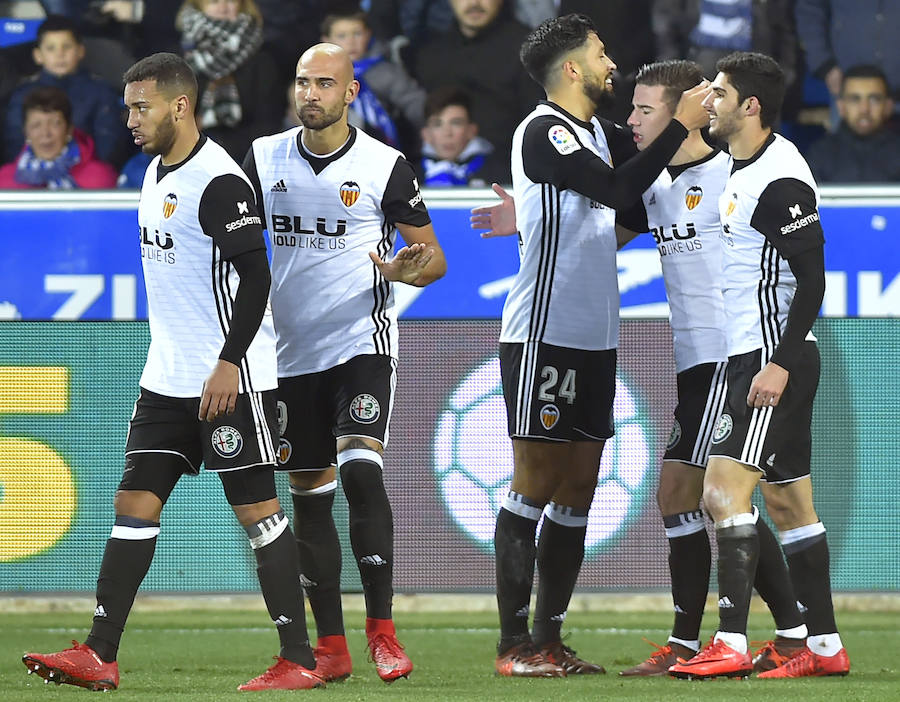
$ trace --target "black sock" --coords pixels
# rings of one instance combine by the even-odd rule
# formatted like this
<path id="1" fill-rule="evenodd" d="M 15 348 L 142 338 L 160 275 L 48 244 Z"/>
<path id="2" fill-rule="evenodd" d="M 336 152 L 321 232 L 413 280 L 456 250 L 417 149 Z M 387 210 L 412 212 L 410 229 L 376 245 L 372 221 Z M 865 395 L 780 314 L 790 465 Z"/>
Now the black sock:
<path id="1" fill-rule="evenodd" d="M 797 627 L 804 623 L 803 617 L 797 606 L 797 600 L 782 550 L 775 536 L 761 517 L 756 524 L 759 537 L 759 557 L 754 585 L 761 598 L 765 601 L 772 614 L 776 630 L 785 630 Z"/>
<path id="2" fill-rule="evenodd" d="M 542 507 L 517 493 L 510 491 L 497 516 L 494 539 L 496 570 L 496 589 L 501 631 L 498 653 L 503 653 L 513 645 L 529 639 L 528 623 L 531 591 L 534 575 L 536 551 L 535 534 Z"/>
<path id="3" fill-rule="evenodd" d="M 107 542 L 98 578 L 96 594 L 97 603 L 91 631 L 85 642 L 106 662 L 115 661 L 120 640 L 137 592 L 152 562 L 160 523 L 126 516 L 117 516 L 111 535 Z"/>
<path id="4" fill-rule="evenodd" d="M 249 527 L 245 527 L 257 562 L 257 574 L 267 609 L 277 628 L 281 645 L 280 656 L 311 670 L 315 667 L 315 660 L 309 644 L 305 615 L 303 591 L 298 577 L 299 569 L 296 545 L 283 511 L 279 512 Z"/>
<path id="5" fill-rule="evenodd" d="M 302 582 L 315 619 L 318 637 L 344 634 L 341 595 L 341 546 L 333 518 L 332 509 L 337 485 L 335 481 L 325 486 L 309 491 L 302 491 L 292 485 L 291 490 L 294 509 L 294 531 L 298 551 Z"/>
<path id="6" fill-rule="evenodd" d="M 561 640 L 561 628 L 582 563 L 584 554 L 584 544 L 587 525 L 587 509 L 578 510 L 551 502 L 549 511 L 545 513 L 538 542 L 536 556 L 539 579 L 532 638 L 537 646 Z"/>
<path id="7" fill-rule="evenodd" d="M 381 457 L 377 452 L 367 449 L 350 449 L 338 455 L 342 485 L 349 505 L 349 530 L 352 549 L 357 562 L 364 590 L 367 618 L 392 619 L 393 521 L 392 512 L 382 479 Z"/>
<path id="8" fill-rule="evenodd" d="M 783 546 L 787 559 L 791 578 L 798 599 L 806 609 L 805 616 L 809 636 L 832 633 L 837 631 L 832 600 L 830 578 L 830 558 L 824 526 L 820 523 L 792 530 L 787 534 L 796 533 L 802 528 L 810 534 L 795 541 L 786 541 Z"/>
<path id="9" fill-rule="evenodd" d="M 668 558 L 674 611 L 675 611 L 672 636 L 683 641 L 699 641 L 701 624 L 708 591 L 711 567 L 711 551 L 702 511 L 696 510 L 662 517 L 670 549 Z"/>
<path id="10" fill-rule="evenodd" d="M 719 619 L 720 617 L 719 631 L 746 634 L 747 622 L 753 582 L 757 565 L 759 546 L 756 524 L 752 522 L 748 523 L 741 518 L 752 518 L 751 514 L 739 514 L 731 519 L 737 519 L 739 524 L 716 528 L 718 553 Z"/>

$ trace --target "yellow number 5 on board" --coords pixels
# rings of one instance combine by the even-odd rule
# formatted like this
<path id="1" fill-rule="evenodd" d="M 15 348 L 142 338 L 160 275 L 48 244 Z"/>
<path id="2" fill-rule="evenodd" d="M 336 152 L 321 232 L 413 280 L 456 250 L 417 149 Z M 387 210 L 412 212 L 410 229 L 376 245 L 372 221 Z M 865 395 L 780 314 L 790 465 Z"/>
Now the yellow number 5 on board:
<path id="1" fill-rule="evenodd" d="M 76 506 L 76 491 L 70 468 L 59 454 L 47 445 L 29 438 L 0 436 L 0 562 L 22 559 L 36 554 L 54 545 L 69 529 Z M 0 366 L 0 414 L 59 414 L 68 412 L 69 396 L 69 375 L 66 367 L 30 367 Z"/>

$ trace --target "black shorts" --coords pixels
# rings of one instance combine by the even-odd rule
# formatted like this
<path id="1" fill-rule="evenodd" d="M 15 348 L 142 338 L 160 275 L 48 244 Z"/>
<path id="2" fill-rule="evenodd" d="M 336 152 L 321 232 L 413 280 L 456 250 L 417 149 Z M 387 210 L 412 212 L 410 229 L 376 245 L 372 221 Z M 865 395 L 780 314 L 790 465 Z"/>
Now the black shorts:
<path id="1" fill-rule="evenodd" d="M 553 441 L 603 441 L 614 435 L 613 404 L 615 393 L 616 350 L 590 351 L 554 346 L 538 342 L 500 344 L 501 377 L 507 409 L 508 431 L 511 438 L 543 439 Z"/>
<path id="2" fill-rule="evenodd" d="M 357 436 L 374 439 L 386 447 L 388 442 L 389 424 L 396 381 L 396 360 L 386 355 L 367 354 L 357 356 L 342 364 L 320 372 L 279 379 L 278 400 L 278 427 L 281 435 L 276 469 L 292 471 L 321 469 L 336 463 L 336 438 Z"/>
<path id="3" fill-rule="evenodd" d="M 677 374 L 677 387 L 678 403 L 675 409 L 673 425 L 664 456 L 664 460 L 678 461 L 700 467 L 706 466 L 711 440 L 725 403 L 726 385 L 726 362 L 698 364 Z"/>
<path id="4" fill-rule="evenodd" d="M 198 417 L 200 398 L 175 398 L 158 394 L 142 388 L 129 427 L 125 453 L 132 462 L 140 462 L 144 455 L 158 459 L 159 454 L 168 454 L 183 459 L 183 473 L 198 474 L 201 464 L 209 471 L 229 471 L 260 465 L 273 465 L 275 461 L 274 439 L 277 435 L 276 390 L 239 394 L 233 414 L 219 416 L 213 422 L 201 421 Z"/>
<path id="5" fill-rule="evenodd" d="M 818 385 L 820 370 L 819 352 L 814 342 L 805 342 L 778 405 L 759 409 L 748 407 L 746 400 L 753 377 L 764 367 L 760 350 L 728 358 L 726 405 L 713 437 L 710 456 L 724 456 L 760 470 L 768 483 L 789 483 L 808 476 L 810 472 L 811 448 L 811 426 L 813 403 Z"/>

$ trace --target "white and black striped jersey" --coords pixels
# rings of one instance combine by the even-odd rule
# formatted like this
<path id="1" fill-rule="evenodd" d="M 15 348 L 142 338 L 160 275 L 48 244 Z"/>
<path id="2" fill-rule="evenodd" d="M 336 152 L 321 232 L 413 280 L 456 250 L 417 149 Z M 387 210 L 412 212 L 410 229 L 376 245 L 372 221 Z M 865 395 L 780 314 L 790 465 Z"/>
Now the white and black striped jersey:
<path id="1" fill-rule="evenodd" d="M 521 342 L 538 341 L 557 346 L 586 350 L 607 350 L 618 346 L 619 302 L 616 256 L 615 211 L 588 197 L 553 183 L 554 161 L 564 159 L 585 148 L 612 167 L 612 159 L 606 133 L 596 116 L 588 123 L 574 117 L 552 103 L 542 102 L 519 125 L 513 135 L 511 166 L 519 240 L 520 267 L 504 304 L 500 342 Z"/>
<path id="2" fill-rule="evenodd" d="M 431 223 L 412 167 L 400 152 L 351 127 L 349 140 L 333 154 L 318 156 L 309 152 L 302 144 L 302 126 L 282 133 L 256 139 L 243 164 L 258 193 L 272 248 L 272 306 L 277 336 L 279 377 L 288 377 L 322 371 L 362 354 L 382 354 L 397 358 L 398 334 L 392 287 L 369 258 L 370 250 L 387 260 L 393 252 L 397 222 L 421 227 Z"/>
<path id="3" fill-rule="evenodd" d="M 722 151 L 714 151 L 700 161 L 666 168 L 643 195 L 648 227 L 656 243 L 660 257 L 669 306 L 677 373 L 699 364 L 726 361 L 725 310 L 721 286 L 722 272 L 722 245 L 720 237 L 719 199 L 729 175 L 732 160 Z"/>
<path id="4" fill-rule="evenodd" d="M 170 167 L 163 166 L 159 155 L 151 161 L 145 174 L 138 209 L 143 271 L 147 293 L 151 341 L 140 385 L 149 391 L 172 397 L 201 397 L 203 384 L 218 360 L 230 328 L 235 297 L 242 282 L 229 261 L 238 255 L 266 247 L 250 181 L 222 147 L 203 136 L 185 161 Z M 240 393 L 276 389 L 275 340 L 271 313 L 267 310 L 260 326 L 240 364 Z"/>
<path id="5" fill-rule="evenodd" d="M 791 257 L 824 245 L 824 235 L 819 219 L 817 186 L 806 162 L 794 145 L 780 135 L 772 134 L 761 149 L 749 160 L 734 160 L 731 174 L 719 201 L 723 245 L 723 290 L 727 315 L 728 355 L 733 356 L 763 348 L 766 362 L 781 341 L 787 322 L 788 313 L 798 284 L 788 262 Z M 810 332 L 806 339 L 815 340 Z"/>

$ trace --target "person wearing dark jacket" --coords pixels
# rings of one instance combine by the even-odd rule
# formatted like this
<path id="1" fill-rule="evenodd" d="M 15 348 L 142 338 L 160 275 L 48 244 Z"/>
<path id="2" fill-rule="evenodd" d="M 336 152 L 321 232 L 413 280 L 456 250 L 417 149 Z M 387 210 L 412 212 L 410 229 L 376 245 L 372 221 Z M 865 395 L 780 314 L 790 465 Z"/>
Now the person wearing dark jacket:
<path id="1" fill-rule="evenodd" d="M 495 147 L 495 155 L 499 162 L 508 164 L 513 132 L 518 123 L 531 109 L 541 94 L 517 59 L 523 41 L 528 33 L 528 28 L 512 19 L 504 6 L 504 0 L 450 0 L 456 21 L 451 31 L 435 38 L 419 49 L 412 65 L 420 84 L 430 91 L 445 85 L 456 84 L 472 96 L 472 120 L 480 125 L 481 135 Z M 508 183 L 511 179 L 507 169 L 502 179 Z"/>
<path id="2" fill-rule="evenodd" d="M 885 126 L 894 108 L 884 73 L 876 66 L 856 66 L 848 69 L 843 75 L 841 91 L 837 103 L 841 122 L 836 132 L 825 136 L 809 148 L 807 160 L 817 182 L 831 182 L 854 183 L 875 182 L 900 183 L 900 137 Z"/>

